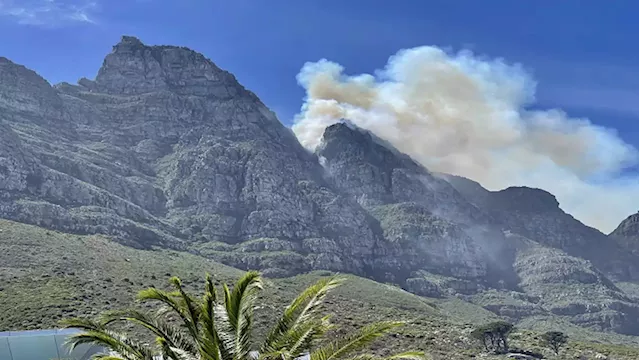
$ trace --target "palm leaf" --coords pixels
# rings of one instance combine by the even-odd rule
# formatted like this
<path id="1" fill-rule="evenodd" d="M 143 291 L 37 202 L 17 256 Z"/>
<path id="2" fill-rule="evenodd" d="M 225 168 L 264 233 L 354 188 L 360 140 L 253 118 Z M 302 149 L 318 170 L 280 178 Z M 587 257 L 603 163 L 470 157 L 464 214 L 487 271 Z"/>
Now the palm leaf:
<path id="1" fill-rule="evenodd" d="M 261 352 L 272 352 L 278 349 L 277 344 L 281 343 L 281 339 L 292 329 L 312 319 L 315 314 L 324 300 L 328 292 L 345 282 L 343 278 L 330 277 L 322 279 L 307 288 L 297 297 L 292 302 L 285 310 L 275 327 L 271 330 L 261 348 Z"/>
<path id="2" fill-rule="evenodd" d="M 233 354 L 234 358 L 238 360 L 246 358 L 250 351 L 250 340 L 254 306 L 258 290 L 262 289 L 262 282 L 259 273 L 255 271 L 249 271 L 240 279 L 236 283 L 232 291 L 225 285 L 223 285 L 225 296 L 225 307 L 229 325 L 233 333 L 233 339 L 234 343 Z"/>
<path id="3" fill-rule="evenodd" d="M 170 347 L 182 349 L 195 356 L 198 351 L 193 341 L 197 339 L 190 339 L 184 335 L 181 331 L 176 328 L 162 319 L 150 316 L 142 312 L 135 310 L 125 310 L 107 313 L 103 317 L 103 323 L 107 325 L 117 321 L 126 321 L 138 324 L 149 330 L 158 337 L 163 339 Z"/>
<path id="4" fill-rule="evenodd" d="M 78 345 L 85 344 L 94 344 L 103 346 L 116 352 L 119 356 L 123 357 L 127 360 L 152 360 L 154 354 L 149 347 L 134 340 L 129 339 L 124 335 L 108 329 L 100 330 L 88 330 L 79 334 L 71 335 L 66 342 L 70 346 L 71 350 L 75 349 Z"/>
<path id="5" fill-rule="evenodd" d="M 402 359 L 407 360 L 427 360 L 428 358 L 424 353 L 419 351 L 409 351 L 389 356 L 384 358 L 369 354 L 364 354 L 349 358 L 348 360 L 398 360 Z"/>
<path id="6" fill-rule="evenodd" d="M 94 360 L 125 360 L 124 358 L 112 355 L 102 354 L 96 354 L 98 355 L 93 355 L 91 359 Z"/>
<path id="7" fill-rule="evenodd" d="M 304 352 L 310 350 L 315 342 L 323 338 L 326 333 L 333 327 L 329 322 L 329 315 L 319 320 L 305 323 L 305 325 L 295 327 L 288 332 L 286 337 L 288 340 L 286 347 L 290 353 L 297 357 L 303 355 Z"/>
<path id="8" fill-rule="evenodd" d="M 236 344 L 235 332 L 230 323 L 225 306 L 217 303 L 214 309 L 214 316 L 220 344 L 221 359 L 232 359 Z"/>
<path id="9" fill-rule="evenodd" d="M 326 360 L 337 359 L 364 348 L 375 340 L 387 333 L 393 329 L 403 325 L 403 322 L 380 322 L 365 327 L 354 333 L 342 339 L 337 340 L 312 352 L 311 355 L 311 360 Z"/>
<path id="10" fill-rule="evenodd" d="M 141 302 L 145 302 L 156 301 L 161 303 L 169 309 L 173 310 L 180 318 L 188 328 L 191 327 L 190 320 L 186 315 L 180 303 L 174 299 L 174 295 L 165 291 L 161 290 L 152 287 L 139 291 L 137 295 L 137 300 Z M 165 309 L 161 309 L 161 312 L 166 310 Z"/>
<path id="11" fill-rule="evenodd" d="M 191 354 L 181 349 L 173 347 L 163 338 L 158 337 L 156 340 L 162 350 L 163 358 L 167 360 L 201 360 L 198 355 Z"/>
<path id="12" fill-rule="evenodd" d="M 176 277 L 172 277 L 169 281 L 176 289 L 181 300 L 181 307 L 185 313 L 189 318 L 191 326 L 189 328 L 193 336 L 197 338 L 198 330 L 198 326 L 199 312 L 200 308 L 194 298 L 185 292 L 182 286 L 180 279 Z"/>
<path id="13" fill-rule="evenodd" d="M 410 360 L 423 360 L 428 359 L 428 357 L 424 352 L 418 351 L 407 351 L 409 352 L 405 352 L 393 355 L 385 358 L 385 360 L 395 360 L 399 359 Z"/>
<path id="14" fill-rule="evenodd" d="M 64 328 L 73 328 L 85 330 L 100 330 L 104 329 L 104 324 L 93 320 L 82 318 L 71 318 L 60 321 L 61 326 Z"/>
<path id="15" fill-rule="evenodd" d="M 228 359 L 231 357 L 228 348 L 228 344 L 223 341 L 216 324 L 216 312 L 220 311 L 217 302 L 217 294 L 210 274 L 207 273 L 205 283 L 205 293 L 201 305 L 200 316 L 201 330 L 203 334 L 200 345 L 200 352 L 204 360 L 217 360 Z"/>

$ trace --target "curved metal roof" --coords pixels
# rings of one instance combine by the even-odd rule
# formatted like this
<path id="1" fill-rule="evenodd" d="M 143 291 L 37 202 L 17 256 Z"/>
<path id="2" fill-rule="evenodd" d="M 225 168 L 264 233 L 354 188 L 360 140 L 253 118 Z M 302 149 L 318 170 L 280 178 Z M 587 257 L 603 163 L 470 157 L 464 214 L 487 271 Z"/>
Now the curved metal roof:
<path id="1" fill-rule="evenodd" d="M 93 354 L 106 352 L 102 347 L 89 345 L 80 345 L 71 352 L 65 343 L 69 335 L 80 332 L 80 330 L 72 329 L 48 329 L 46 330 L 38 330 L 18 331 L 0 332 L 0 359 L 5 360 L 89 360 Z"/>

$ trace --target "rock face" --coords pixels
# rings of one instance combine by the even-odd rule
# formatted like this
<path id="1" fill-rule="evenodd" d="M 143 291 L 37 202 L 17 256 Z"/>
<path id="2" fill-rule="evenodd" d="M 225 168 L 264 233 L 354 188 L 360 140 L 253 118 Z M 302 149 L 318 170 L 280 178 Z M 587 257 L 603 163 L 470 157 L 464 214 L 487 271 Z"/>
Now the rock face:
<path id="1" fill-rule="evenodd" d="M 211 241 L 233 244 L 255 239 L 274 238 L 287 243 L 285 247 L 303 256 L 304 262 L 289 262 L 289 256 L 278 249 L 269 254 L 275 273 L 290 273 L 320 267 L 363 274 L 363 269 L 369 266 L 378 237 L 369 224 L 369 215 L 355 203 L 331 190 L 322 177 L 322 169 L 313 156 L 304 151 L 295 138 L 253 94 L 242 87 L 233 77 L 199 54 L 188 49 L 170 46 L 146 46 L 133 37 L 124 37 L 106 58 L 94 82 L 83 78 L 78 85 L 62 84 L 53 88 L 33 72 L 6 60 L 1 63 L 2 95 L 0 102 L 3 126 L 14 131 L 3 131 L 2 169 L 13 175 L 1 182 L 3 198 L 0 215 L 6 218 L 78 233 L 108 233 L 127 243 L 145 247 L 157 245 L 184 248 Z M 60 131 L 61 124 L 73 131 Z"/>
<path id="2" fill-rule="evenodd" d="M 479 284 L 511 280 L 509 266 L 492 260 L 501 255 L 508 249 L 501 234 L 481 225 L 489 223 L 486 215 L 460 195 L 448 182 L 433 175 L 406 155 L 402 154 L 369 133 L 343 122 L 331 126 L 326 129 L 320 146 L 316 152 L 332 183 L 344 193 L 349 195 L 372 214 L 381 226 L 385 243 L 377 249 L 375 270 L 384 274 L 387 280 L 395 281 L 409 279 L 415 284 L 416 273 L 421 271 L 464 279 Z M 495 278 L 489 274 L 500 275 Z"/>
<path id="3" fill-rule="evenodd" d="M 499 191 L 492 192 L 483 188 L 478 184 L 466 178 L 448 175 L 443 175 L 465 198 L 490 215 L 496 225 L 504 229 L 521 235 L 545 245 L 556 248 L 561 249 L 571 255 L 587 259 L 613 279 L 620 281 L 638 281 L 638 255 L 631 253 L 617 242 L 612 242 L 601 232 L 585 225 L 560 209 L 557 201 L 553 195 L 543 190 L 523 187 L 512 187 Z"/>
<path id="4" fill-rule="evenodd" d="M 530 245 L 519 251 L 515 264 L 516 271 L 522 280 L 520 285 L 527 294 L 538 299 L 537 304 L 543 309 L 556 315 L 567 317 L 576 324 L 603 330 L 608 328 L 623 334 L 637 334 L 638 322 L 638 310 L 637 301 L 630 298 L 588 261 L 571 256 L 560 250 L 541 246 L 532 242 Z"/>
<path id="5" fill-rule="evenodd" d="M 635 213 L 626 218 L 613 232 L 607 236 L 615 242 L 626 251 L 633 255 L 637 261 L 639 246 L 639 229 L 638 222 L 639 214 Z"/>
<path id="6" fill-rule="evenodd" d="M 33 71 L 0 57 L 0 217 L 72 233 L 88 234 L 101 233 L 130 246 L 146 248 L 165 247 L 194 252 L 243 269 L 260 269 L 268 276 L 287 276 L 315 269 L 349 272 L 396 284 L 423 296 L 462 296 L 514 321 L 543 314 L 566 317 L 576 324 L 625 333 L 637 331 L 637 307 L 609 280 L 637 282 L 637 214 L 608 237 L 563 213 L 553 195 L 542 190 L 516 187 L 492 193 L 468 179 L 430 172 L 382 140 L 345 122 L 328 127 L 315 154 L 309 154 L 255 95 L 237 83 L 236 78 L 193 50 L 172 46 L 146 46 L 137 38 L 125 36 L 105 59 L 94 81 L 82 78 L 77 85 L 65 83 L 52 86 Z M 558 290 L 564 286 L 571 286 L 573 298 Z M 579 294 L 588 294 L 586 301 L 577 301 Z"/>

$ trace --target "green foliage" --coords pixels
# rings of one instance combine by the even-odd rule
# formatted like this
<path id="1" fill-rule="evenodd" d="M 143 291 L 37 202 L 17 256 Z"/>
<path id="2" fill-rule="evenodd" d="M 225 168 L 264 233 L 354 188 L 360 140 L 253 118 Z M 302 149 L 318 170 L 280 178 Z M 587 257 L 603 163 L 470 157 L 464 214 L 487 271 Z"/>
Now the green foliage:
<path id="1" fill-rule="evenodd" d="M 549 347 L 554 351 L 557 356 L 561 347 L 567 343 L 568 339 L 567 335 L 559 331 L 551 331 L 543 334 L 541 339 L 544 341 L 545 345 Z"/>
<path id="2" fill-rule="evenodd" d="M 175 288 L 167 286 L 166 278 L 179 276 L 186 293 L 201 294 L 201 272 L 209 272 L 216 275 L 212 282 L 218 287 L 216 304 L 222 301 L 221 283 L 235 283 L 245 272 L 190 253 L 160 249 L 142 250 L 121 245 L 104 236 L 67 234 L 43 229 L 38 227 L 0 219 L 0 263 L 4 265 L 0 275 L 0 323 L 0 331 L 54 328 L 62 317 L 92 317 L 99 313 L 130 308 L 138 289 L 153 287 L 171 292 Z M 417 296 L 399 288 L 356 276 L 344 274 L 345 282 L 327 295 L 320 310 L 331 315 L 331 328 L 322 339 L 333 341 L 368 324 L 392 319 L 404 321 L 410 324 L 370 345 L 370 352 L 380 357 L 413 349 L 427 351 L 436 359 L 463 360 L 477 354 L 481 346 L 467 335 L 477 326 L 500 319 L 497 315 L 475 304 L 456 298 L 431 299 Z M 540 334 L 552 330 L 561 330 L 571 338 L 563 349 L 558 359 L 573 359 L 584 353 L 590 359 L 601 353 L 610 358 L 624 360 L 638 359 L 637 337 L 596 331 L 575 325 L 558 316 L 530 316 L 516 323 L 518 330 L 509 335 L 509 346 L 541 352 Z M 327 271 L 315 271 L 290 277 L 263 280 L 264 290 L 260 291 L 252 332 L 254 339 L 264 339 L 286 307 L 302 290 L 331 274 Z M 155 345 L 155 335 L 142 326 L 126 328 L 128 336 Z M 262 344 L 253 342 L 256 349 Z"/>
<path id="3" fill-rule="evenodd" d="M 223 298 L 219 301 L 214 283 L 208 274 L 206 279 L 204 295 L 199 299 L 185 291 L 179 278 L 173 276 L 169 282 L 175 290 L 167 291 L 151 288 L 140 291 L 137 298 L 141 303 L 152 302 L 160 303 L 161 307 L 156 314 L 134 310 L 107 312 L 97 321 L 82 319 L 71 319 L 63 322 L 65 327 L 79 328 L 85 331 L 72 336 L 69 341 L 73 347 L 86 343 L 95 343 L 106 347 L 119 354 L 113 359 L 132 360 L 151 360 L 154 355 L 163 355 L 165 359 L 176 360 L 274 360 L 291 360 L 308 353 L 313 360 L 342 359 L 364 349 L 375 340 L 403 324 L 402 322 L 378 322 L 331 341 L 325 336 L 332 327 L 327 316 L 322 315 L 320 309 L 328 292 L 341 284 L 344 279 L 332 277 L 321 279 L 303 291 L 290 304 L 259 347 L 260 352 L 252 351 L 253 313 L 263 282 L 258 272 L 250 271 L 240 278 L 232 288 L 223 283 Z M 116 329 L 114 325 L 122 322 L 141 326 L 156 337 L 155 347 Z M 424 359 L 424 354 L 419 352 L 404 352 L 384 359 Z M 361 354 L 352 359 L 378 360 L 374 355 Z"/>
<path id="4" fill-rule="evenodd" d="M 471 337 L 481 342 L 487 351 L 491 351 L 497 353 L 505 353 L 509 350 L 508 341 L 508 335 L 513 331 L 513 325 L 507 322 L 501 321 L 497 321 L 478 327 L 471 332 Z"/>

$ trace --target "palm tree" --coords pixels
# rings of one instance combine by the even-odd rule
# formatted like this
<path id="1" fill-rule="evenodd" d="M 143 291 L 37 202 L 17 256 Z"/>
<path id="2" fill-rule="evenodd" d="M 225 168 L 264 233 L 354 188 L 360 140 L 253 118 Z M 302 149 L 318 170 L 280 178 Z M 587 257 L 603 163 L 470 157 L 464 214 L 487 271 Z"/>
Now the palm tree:
<path id="1" fill-rule="evenodd" d="M 376 323 L 360 329 L 354 333 L 332 341 L 326 340 L 326 333 L 334 327 L 329 321 L 329 316 L 322 316 L 319 310 L 328 292 L 340 285 L 345 280 L 337 277 L 323 278 L 299 294 L 285 309 L 281 317 L 268 334 L 256 351 L 252 351 L 251 342 L 254 309 L 258 293 L 262 288 L 262 280 L 258 272 L 250 271 L 240 278 L 231 289 L 224 283 L 222 298 L 219 298 L 211 276 L 207 273 L 203 298 L 197 298 L 185 292 L 179 279 L 173 276 L 169 281 L 175 290 L 170 292 L 152 288 L 140 291 L 136 299 L 141 302 L 157 302 L 162 305 L 156 314 L 134 310 L 126 310 L 106 313 L 97 321 L 85 319 L 70 319 L 63 322 L 65 327 L 85 330 L 69 338 L 69 344 L 73 347 L 86 343 L 99 344 L 111 350 L 112 354 L 97 355 L 96 360 L 155 360 L 160 355 L 167 360 L 291 360 L 306 355 L 312 360 L 336 360 L 341 359 L 364 360 L 384 360 L 371 355 L 348 356 L 364 349 L 375 340 L 404 323 L 392 321 Z M 157 338 L 155 346 L 136 340 L 113 328 L 116 324 L 121 322 L 137 324 L 145 328 Z M 422 352 L 405 352 L 386 358 L 416 360 L 425 358 Z"/>

